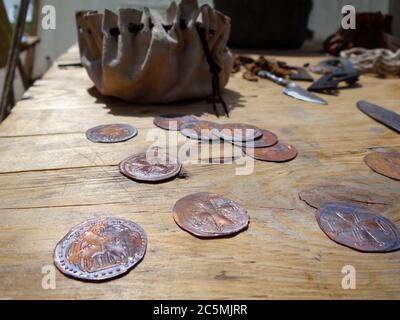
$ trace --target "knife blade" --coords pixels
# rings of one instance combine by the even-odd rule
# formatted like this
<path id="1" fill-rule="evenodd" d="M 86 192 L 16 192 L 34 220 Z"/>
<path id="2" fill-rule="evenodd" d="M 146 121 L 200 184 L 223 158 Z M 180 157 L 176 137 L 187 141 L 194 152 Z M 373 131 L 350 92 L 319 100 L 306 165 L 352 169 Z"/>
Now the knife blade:
<path id="1" fill-rule="evenodd" d="M 400 115 L 394 112 L 379 106 L 373 104 L 362 100 L 357 102 L 357 107 L 364 113 L 379 122 L 396 131 L 400 134 Z"/>
<path id="2" fill-rule="evenodd" d="M 283 93 L 287 95 L 296 99 L 304 101 L 318 104 L 322 105 L 326 105 L 328 104 L 325 100 L 310 92 L 302 88 L 293 82 L 277 76 L 267 71 L 262 70 L 258 74 L 259 77 L 271 80 L 276 83 L 284 86 Z"/>

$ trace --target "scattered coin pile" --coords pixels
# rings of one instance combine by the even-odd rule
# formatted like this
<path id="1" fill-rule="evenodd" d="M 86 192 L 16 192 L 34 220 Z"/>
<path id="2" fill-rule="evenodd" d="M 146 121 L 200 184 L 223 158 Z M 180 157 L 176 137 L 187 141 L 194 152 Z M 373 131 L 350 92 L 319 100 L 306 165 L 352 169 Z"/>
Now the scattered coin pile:
<path id="1" fill-rule="evenodd" d="M 174 178 L 180 173 L 182 166 L 179 161 L 166 154 L 150 152 L 131 156 L 120 163 L 119 167 L 122 174 L 134 180 L 142 182 L 162 182 Z M 107 125 L 102 125 L 89 129 L 86 133 L 86 137 L 91 141 L 97 143 L 114 143 L 127 141 L 135 137 L 138 133 L 138 129 L 126 124 L 109 124 Z M 199 120 L 190 116 L 169 115 L 155 118 L 154 122 L 157 126 L 171 130 L 179 130 L 176 128 L 174 129 L 173 125 L 193 122 Z"/>
<path id="2" fill-rule="evenodd" d="M 57 245 L 54 251 L 54 263 L 61 272 L 70 277 L 88 281 L 102 281 L 114 278 L 126 273 L 142 260 L 146 252 L 147 238 L 143 228 L 131 221 L 107 217 L 88 220 L 72 228 Z M 322 231 L 333 241 L 362 252 L 388 252 L 400 249 L 400 231 L 393 222 L 372 210 L 383 212 L 393 204 L 393 199 L 346 187 L 330 186 L 323 186 L 301 192 L 298 197 L 309 205 L 317 209 L 316 219 Z M 187 115 L 170 114 L 155 117 L 154 124 L 164 130 L 178 131 L 186 137 L 204 142 L 213 142 L 224 141 L 242 149 L 244 153 L 257 160 L 272 162 L 285 162 L 295 159 L 298 153 L 295 147 L 279 140 L 276 134 L 265 129 L 242 123 L 219 124 Z M 177 201 L 172 210 L 174 220 L 180 228 L 197 237 L 204 238 L 216 238 L 236 235 L 248 227 L 250 219 L 247 210 L 233 201 L 216 194 L 202 192 L 183 197 Z M 136 181 L 147 182 L 158 182 L 170 180 L 181 173 L 182 165 L 178 160 L 157 148 L 145 153 L 131 156 L 121 162 L 119 168 L 122 174 Z M 86 135 L 89 140 L 96 143 L 116 143 L 130 140 L 138 134 L 138 129 L 126 124 L 111 124 L 98 126 L 87 131 Z M 400 153 L 392 152 L 377 152 L 365 156 L 365 162 L 373 171 L 400 181 Z"/>
<path id="3" fill-rule="evenodd" d="M 236 146 L 242 148 L 243 152 L 257 160 L 272 162 L 284 162 L 296 159 L 298 152 L 295 147 L 279 140 L 276 134 L 265 129 L 261 129 L 251 125 L 241 123 L 219 124 L 210 121 L 198 120 L 192 116 L 182 115 L 165 115 L 154 118 L 154 123 L 159 127 L 168 130 L 176 130 L 182 132 L 180 133 L 189 138 L 206 142 L 215 142 L 223 140 Z"/>

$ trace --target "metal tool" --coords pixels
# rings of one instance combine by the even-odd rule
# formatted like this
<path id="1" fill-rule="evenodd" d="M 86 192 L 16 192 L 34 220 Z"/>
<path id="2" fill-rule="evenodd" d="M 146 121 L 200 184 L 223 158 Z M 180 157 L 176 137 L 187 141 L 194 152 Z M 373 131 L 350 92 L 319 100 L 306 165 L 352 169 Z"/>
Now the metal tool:
<path id="1" fill-rule="evenodd" d="M 323 61 L 318 65 L 323 69 L 330 70 L 331 73 L 323 76 L 312 84 L 308 89 L 309 91 L 320 92 L 333 92 L 338 90 L 339 83 L 343 81 L 350 85 L 352 85 L 358 81 L 360 74 L 358 70 L 356 70 L 350 61 L 346 59 L 340 58 L 336 58 Z"/>
<path id="2" fill-rule="evenodd" d="M 400 133 L 400 115 L 392 111 L 388 110 L 384 108 L 370 103 L 366 101 L 358 101 L 357 106 L 361 111 L 369 116 L 374 119 L 390 128 Z"/>
<path id="3" fill-rule="evenodd" d="M 295 67 L 289 66 L 291 69 L 296 71 L 296 73 L 290 75 L 290 79 L 293 81 L 304 81 L 313 82 L 314 80 L 310 74 L 309 74 L 305 68 L 301 67 Z"/>
<path id="4" fill-rule="evenodd" d="M 295 73 L 290 74 L 289 78 L 293 81 L 304 81 L 313 82 L 314 80 L 310 74 L 308 72 L 305 67 L 300 67 L 289 65 L 285 62 L 282 62 L 278 65 L 280 65 L 280 67 L 290 70 L 295 71 Z"/>
<path id="5" fill-rule="evenodd" d="M 325 100 L 306 90 L 302 88 L 293 82 L 277 76 L 267 71 L 260 71 L 258 74 L 259 77 L 268 79 L 272 81 L 286 87 L 283 89 L 283 93 L 296 99 L 318 104 L 325 105 L 329 104 Z"/>

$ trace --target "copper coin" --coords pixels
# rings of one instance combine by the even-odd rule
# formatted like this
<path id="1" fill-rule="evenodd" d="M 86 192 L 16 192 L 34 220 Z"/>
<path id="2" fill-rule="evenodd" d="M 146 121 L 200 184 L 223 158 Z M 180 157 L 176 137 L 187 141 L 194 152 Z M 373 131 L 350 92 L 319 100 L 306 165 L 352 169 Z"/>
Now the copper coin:
<path id="1" fill-rule="evenodd" d="M 395 250 L 400 247 L 400 232 L 396 226 L 388 219 L 369 210 L 369 209 L 352 204 L 340 203 L 327 203 L 318 209 L 316 216 L 317 221 L 320 227 L 327 235 L 331 239 L 336 242 L 354 249 L 365 252 L 386 252 Z"/>
<path id="2" fill-rule="evenodd" d="M 86 221 L 72 228 L 68 233 L 57 245 L 55 249 L 53 258 L 56 266 L 61 272 L 69 276 L 80 279 L 90 281 L 100 281 L 113 278 L 123 274 L 127 272 L 143 259 L 146 251 L 147 239 L 144 230 L 138 225 L 133 222 L 114 218 L 101 218 Z"/>
<path id="3" fill-rule="evenodd" d="M 317 209 L 324 204 L 330 202 L 334 202 L 349 203 L 366 207 L 374 210 L 385 211 L 390 208 L 396 203 L 397 195 L 392 194 L 391 196 L 378 194 L 375 192 L 368 191 L 361 189 L 346 186 L 336 185 L 330 186 L 319 186 L 304 190 L 299 193 L 299 197 L 310 206 Z"/>
<path id="4" fill-rule="evenodd" d="M 86 133 L 87 138 L 91 141 L 97 143 L 116 143 L 126 141 L 131 139 L 138 134 L 138 130 L 130 125 L 124 124 L 111 124 L 107 125 L 102 125 L 89 129 Z"/>
<path id="5" fill-rule="evenodd" d="M 149 182 L 156 182 L 170 179 L 178 175 L 182 168 L 182 164 L 176 159 L 166 153 L 157 152 L 159 153 L 150 152 L 134 155 L 121 162 L 119 166 L 120 172 L 126 176 L 135 180 Z"/>
<path id="6" fill-rule="evenodd" d="M 364 159 L 365 163 L 374 171 L 382 175 L 398 180 L 400 180 L 400 153 L 396 152 L 376 152 L 367 155 Z"/>
<path id="7" fill-rule="evenodd" d="M 181 228 L 198 237 L 213 238 L 235 234 L 247 228 L 249 221 L 249 216 L 246 210 L 234 202 L 219 195 L 201 192 L 180 199 L 175 205 L 173 209 L 173 216 L 175 221 Z"/>
<path id="8" fill-rule="evenodd" d="M 161 115 L 154 118 L 154 124 L 159 127 L 166 130 L 175 131 L 179 131 L 181 126 L 182 125 L 186 123 L 194 123 L 199 121 L 198 119 L 192 116 L 186 115 L 173 114 L 169 114 L 167 115 Z"/>
<path id="9" fill-rule="evenodd" d="M 250 148 L 261 148 L 270 147 L 277 144 L 278 142 L 278 138 L 274 133 L 267 130 L 262 130 L 262 137 L 258 139 L 252 141 L 242 142 L 233 142 L 233 144 L 239 147 Z"/>
<path id="10" fill-rule="evenodd" d="M 250 156 L 258 160 L 272 162 L 284 162 L 292 160 L 296 158 L 298 154 L 297 149 L 292 146 L 282 142 L 278 142 L 277 144 L 271 147 L 263 148 L 255 148 L 257 149 L 249 148 L 244 148 L 245 153 Z"/>
<path id="11" fill-rule="evenodd" d="M 201 120 L 200 121 L 192 123 L 185 123 L 181 125 L 180 130 L 180 131 L 183 135 L 192 139 L 198 140 L 209 141 L 216 141 L 221 140 L 210 132 L 212 131 L 212 130 L 219 127 L 219 124 L 217 124 L 213 122 Z"/>
<path id="12" fill-rule="evenodd" d="M 255 140 L 259 138 L 263 135 L 262 130 L 254 126 L 246 124 L 238 123 L 231 124 L 225 124 L 218 126 L 220 127 L 212 129 L 212 133 L 221 139 L 226 140 L 232 142 L 240 142 L 251 141 Z"/>

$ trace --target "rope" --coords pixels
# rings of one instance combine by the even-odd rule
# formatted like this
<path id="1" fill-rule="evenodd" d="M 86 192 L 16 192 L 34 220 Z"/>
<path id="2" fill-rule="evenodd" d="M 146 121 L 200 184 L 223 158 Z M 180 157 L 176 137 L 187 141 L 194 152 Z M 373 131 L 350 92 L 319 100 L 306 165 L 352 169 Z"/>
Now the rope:
<path id="1" fill-rule="evenodd" d="M 362 73 L 373 73 L 377 74 L 381 77 L 394 76 L 400 77 L 400 49 L 396 52 L 386 49 L 373 49 L 355 48 L 350 49 L 342 51 L 340 55 L 343 58 L 349 59 L 358 70 Z"/>
<path id="2" fill-rule="evenodd" d="M 207 61 L 209 65 L 212 76 L 212 102 L 214 111 L 219 119 L 219 115 L 220 117 L 217 107 L 217 102 L 221 103 L 222 106 L 228 118 L 229 118 L 229 111 L 227 105 L 222 97 L 220 87 L 219 76 L 222 70 L 222 69 L 218 64 L 213 57 L 208 44 L 204 28 L 203 29 L 200 25 L 196 25 L 197 29 L 203 48 Z"/>

